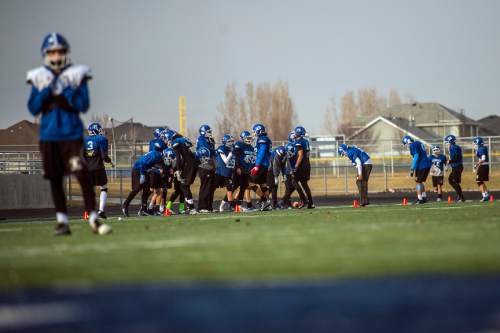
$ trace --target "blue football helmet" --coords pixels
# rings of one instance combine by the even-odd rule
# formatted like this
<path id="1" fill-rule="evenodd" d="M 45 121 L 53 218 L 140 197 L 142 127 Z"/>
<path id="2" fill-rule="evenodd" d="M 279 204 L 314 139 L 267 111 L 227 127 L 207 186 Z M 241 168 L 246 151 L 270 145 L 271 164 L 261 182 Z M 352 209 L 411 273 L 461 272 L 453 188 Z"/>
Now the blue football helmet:
<path id="1" fill-rule="evenodd" d="M 285 147 L 285 150 L 288 157 L 292 157 L 296 155 L 296 147 L 292 143 L 288 143 Z"/>
<path id="2" fill-rule="evenodd" d="M 410 136 L 406 135 L 404 137 L 403 135 L 402 141 L 403 145 L 407 145 L 414 141 Z"/>
<path id="3" fill-rule="evenodd" d="M 196 155 L 201 164 L 205 164 L 209 163 L 210 159 L 210 151 L 206 148 L 202 147 L 196 151 Z"/>
<path id="4" fill-rule="evenodd" d="M 165 130 L 163 127 L 160 127 L 154 130 L 154 138 L 158 139 L 159 138 L 160 138 L 162 134 Z"/>
<path id="5" fill-rule="evenodd" d="M 301 126 L 297 126 L 294 130 L 295 136 L 297 137 L 301 137 L 305 136 L 306 132 L 305 128 Z"/>
<path id="6" fill-rule="evenodd" d="M 242 133 L 241 131 L 240 137 L 243 142 L 247 144 L 251 144 L 253 143 L 253 139 L 251 133 L 248 131 L 243 131 Z"/>
<path id="7" fill-rule="evenodd" d="M 166 142 L 170 144 L 171 143 L 173 138 L 173 137 L 178 133 L 173 130 L 166 130 L 165 135 L 164 133 L 164 138 Z"/>
<path id="8" fill-rule="evenodd" d="M 338 152 L 339 156 L 345 156 L 347 153 L 348 146 L 344 143 L 342 144 L 338 147 Z"/>
<path id="9" fill-rule="evenodd" d="M 235 139 L 234 138 L 231 134 L 225 134 L 220 142 L 224 145 L 228 147 L 232 147 L 234 144 Z"/>
<path id="10" fill-rule="evenodd" d="M 266 133 L 266 129 L 264 125 L 260 124 L 255 124 L 252 129 L 254 134 L 254 135 L 259 136 L 265 135 Z"/>
<path id="11" fill-rule="evenodd" d="M 164 164 L 168 166 L 173 166 L 175 161 L 176 155 L 172 148 L 167 148 L 163 150 L 163 156 Z"/>
<path id="12" fill-rule="evenodd" d="M 296 137 L 296 135 L 294 131 L 293 131 L 289 133 L 288 138 L 288 143 L 293 143 L 295 141 Z"/>
<path id="13" fill-rule="evenodd" d="M 477 146 L 481 146 L 484 145 L 484 140 L 480 137 L 475 137 L 473 141 L 473 144 Z"/>
<path id="14" fill-rule="evenodd" d="M 281 157 L 285 155 L 286 153 L 285 147 L 284 146 L 280 146 L 278 147 L 277 147 L 275 151 L 277 155 Z"/>
<path id="15" fill-rule="evenodd" d="M 58 33 L 54 32 L 50 33 L 43 39 L 41 49 L 42 57 L 45 65 L 54 70 L 58 71 L 70 64 L 70 46 L 68 42 L 65 37 Z M 58 50 L 62 51 L 57 58 L 49 57 L 48 55 L 49 51 L 54 51 Z"/>
<path id="16" fill-rule="evenodd" d="M 88 127 L 88 131 L 89 135 L 93 136 L 94 135 L 98 135 L 102 134 L 103 128 L 102 130 L 102 126 L 98 123 L 94 122 L 95 123 L 91 123 Z"/>
<path id="17" fill-rule="evenodd" d="M 454 144 L 456 142 L 456 138 L 455 136 L 450 134 L 451 135 L 447 135 L 444 139 L 444 141 L 448 144 Z"/>
<path id="18" fill-rule="evenodd" d="M 200 126 L 199 130 L 199 134 L 207 138 L 211 138 L 212 136 L 212 130 L 210 126 L 205 124 L 205 125 Z"/>

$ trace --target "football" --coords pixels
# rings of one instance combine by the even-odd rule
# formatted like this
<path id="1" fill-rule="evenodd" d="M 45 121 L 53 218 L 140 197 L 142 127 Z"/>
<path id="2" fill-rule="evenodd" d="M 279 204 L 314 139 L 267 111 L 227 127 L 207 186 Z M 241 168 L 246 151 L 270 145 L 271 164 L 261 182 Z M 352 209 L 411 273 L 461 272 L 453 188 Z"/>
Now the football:
<path id="1" fill-rule="evenodd" d="M 298 209 L 300 206 L 300 202 L 296 201 L 294 202 L 293 202 L 292 206 L 294 207 L 292 208 Z"/>
<path id="2" fill-rule="evenodd" d="M 112 231 L 112 227 L 107 224 L 103 224 L 99 226 L 98 231 L 99 235 L 103 235 L 110 234 Z"/>

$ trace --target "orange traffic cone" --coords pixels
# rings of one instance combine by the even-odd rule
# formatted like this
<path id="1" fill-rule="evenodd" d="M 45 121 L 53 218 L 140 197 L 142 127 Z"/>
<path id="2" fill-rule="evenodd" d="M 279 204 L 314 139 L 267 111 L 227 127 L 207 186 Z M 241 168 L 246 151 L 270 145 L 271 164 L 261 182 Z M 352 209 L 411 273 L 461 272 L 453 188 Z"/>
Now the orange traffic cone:
<path id="1" fill-rule="evenodd" d="M 402 205 L 405 206 L 409 205 L 408 204 L 408 201 L 406 197 L 404 197 L 402 201 Z"/>
<path id="2" fill-rule="evenodd" d="M 490 194 L 489 198 L 489 202 L 493 203 L 494 201 L 494 196 Z"/>
<path id="3" fill-rule="evenodd" d="M 448 204 L 451 204 L 453 201 L 452 197 L 449 195 L 448 198 Z"/>
<path id="4" fill-rule="evenodd" d="M 233 210 L 237 213 L 240 213 L 241 211 L 240 205 L 235 205 L 235 210 Z"/>
<path id="5" fill-rule="evenodd" d="M 353 200 L 353 208 L 359 208 L 360 206 L 358 200 Z"/>
<path id="6" fill-rule="evenodd" d="M 164 216 L 169 217 L 167 216 L 171 216 L 172 213 L 170 209 L 168 208 L 166 208 L 164 212 Z"/>
<path id="7" fill-rule="evenodd" d="M 84 211 L 84 220 L 88 220 L 89 216 L 87 211 Z"/>

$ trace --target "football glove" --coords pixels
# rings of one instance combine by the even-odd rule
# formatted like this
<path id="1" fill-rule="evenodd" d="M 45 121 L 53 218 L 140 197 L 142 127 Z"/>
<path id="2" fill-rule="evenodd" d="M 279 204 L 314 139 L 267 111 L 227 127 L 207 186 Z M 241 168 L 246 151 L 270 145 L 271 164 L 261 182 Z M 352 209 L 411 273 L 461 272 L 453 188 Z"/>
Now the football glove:
<path id="1" fill-rule="evenodd" d="M 146 179 L 144 174 L 142 174 L 140 175 L 140 179 L 139 181 L 141 185 L 144 184 Z"/>
<path id="2" fill-rule="evenodd" d="M 257 166 L 257 165 L 253 167 L 250 172 L 251 176 L 256 176 L 258 173 L 260 169 L 260 166 Z"/>

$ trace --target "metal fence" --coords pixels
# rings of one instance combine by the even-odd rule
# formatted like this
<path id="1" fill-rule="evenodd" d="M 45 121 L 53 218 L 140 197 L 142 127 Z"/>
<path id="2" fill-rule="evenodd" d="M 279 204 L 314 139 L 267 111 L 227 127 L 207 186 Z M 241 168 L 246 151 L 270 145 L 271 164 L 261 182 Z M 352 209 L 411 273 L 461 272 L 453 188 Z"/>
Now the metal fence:
<path id="1" fill-rule="evenodd" d="M 362 148 L 370 155 L 374 165 L 370 178 L 369 187 L 370 192 L 396 191 L 411 190 L 414 186 L 414 182 L 408 175 L 411 159 L 408 150 L 401 145 L 400 141 L 392 141 L 368 142 L 357 141 L 347 143 L 356 145 Z M 312 170 L 310 185 L 315 196 L 356 192 L 355 171 L 349 160 L 336 155 L 336 148 L 341 142 L 334 142 L 329 149 L 335 153 L 332 157 L 322 157 L 322 150 L 313 146 L 311 152 Z M 107 169 L 109 181 L 109 197 L 117 203 L 122 202 L 130 190 L 131 185 L 130 174 L 131 166 L 137 158 L 148 151 L 149 146 L 146 142 L 133 145 L 110 145 L 110 154 L 117 167 Z M 8 152 L 0 145 L 0 173 L 42 174 L 42 165 L 40 152 L 33 147 L 10 147 Z M 475 153 L 471 138 L 458 138 L 457 142 L 462 148 L 464 156 L 464 163 L 463 186 L 465 190 L 473 190 L 477 188 L 472 170 Z M 489 149 L 490 155 L 490 180 L 488 184 L 491 189 L 500 189 L 500 137 L 485 137 L 485 142 Z M 68 187 L 67 192 L 70 199 L 80 195 L 79 186 L 71 176 L 67 181 Z M 448 153 L 443 142 L 430 142 L 427 144 L 439 144 L 444 153 Z M 198 189 L 198 183 L 193 184 L 193 192 L 196 196 Z M 217 196 L 223 196 L 223 190 L 217 192 Z M 279 190 L 283 194 L 283 187 Z M 280 143 L 275 142 L 275 146 Z"/>

